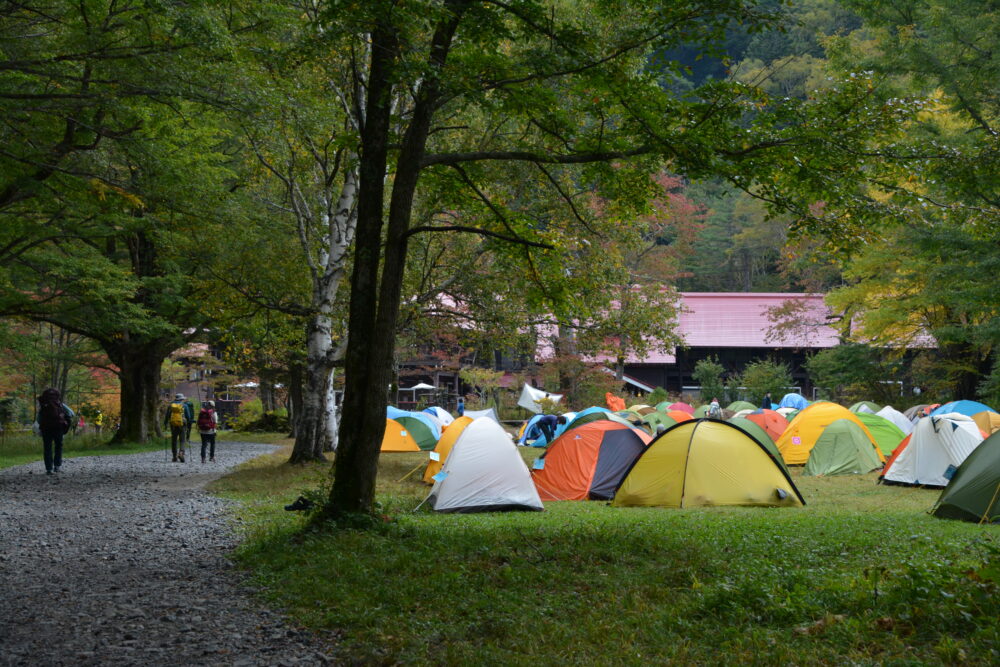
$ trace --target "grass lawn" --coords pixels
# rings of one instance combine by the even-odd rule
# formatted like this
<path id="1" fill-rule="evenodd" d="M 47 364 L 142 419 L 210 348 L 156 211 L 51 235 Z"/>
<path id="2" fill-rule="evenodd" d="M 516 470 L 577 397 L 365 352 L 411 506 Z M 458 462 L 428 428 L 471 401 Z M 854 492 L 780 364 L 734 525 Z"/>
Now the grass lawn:
<path id="1" fill-rule="evenodd" d="M 345 660 L 367 663 L 589 665 L 678 663 L 685 664 L 1000 664 L 999 528 L 937 519 L 926 514 L 939 491 L 875 485 L 876 476 L 802 479 L 798 468 L 792 474 L 809 505 L 799 509 L 720 508 L 688 510 L 613 508 L 602 502 L 550 502 L 542 513 L 445 515 L 413 510 L 428 492 L 417 473 L 398 481 L 427 458 L 425 454 L 383 455 L 380 466 L 379 501 L 392 520 L 374 531 L 310 529 L 301 513 L 284 512 L 282 506 L 328 479 L 330 466 L 289 467 L 288 450 L 250 463 L 215 485 L 217 493 L 240 500 L 240 525 L 247 538 L 236 557 L 265 588 L 267 596 L 306 626 L 336 633 Z M 528 461 L 540 450 L 521 450 Z"/>
<path id="2" fill-rule="evenodd" d="M 120 454 L 126 454 L 163 449 L 163 441 L 156 441 L 145 444 L 126 444 L 109 447 L 107 443 L 111 437 L 110 433 L 99 436 L 94 434 L 80 435 L 67 434 L 64 438 L 63 457 L 68 458 L 83 456 L 94 456 Z M 19 433 L 15 435 L 7 435 L 0 440 L 0 469 L 34 462 L 38 463 L 40 470 L 44 473 L 43 458 L 43 446 L 41 437 L 28 433 Z"/>

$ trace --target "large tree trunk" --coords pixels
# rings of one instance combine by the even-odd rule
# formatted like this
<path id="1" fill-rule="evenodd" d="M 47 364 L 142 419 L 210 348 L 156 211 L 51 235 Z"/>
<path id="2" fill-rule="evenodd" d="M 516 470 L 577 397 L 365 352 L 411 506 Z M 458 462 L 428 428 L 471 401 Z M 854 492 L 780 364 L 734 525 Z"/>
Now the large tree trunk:
<path id="1" fill-rule="evenodd" d="M 159 417 L 159 402 L 161 366 L 170 351 L 164 352 L 169 347 L 155 346 L 106 346 L 105 350 L 113 363 L 118 366 L 121 385 L 121 415 L 120 426 L 111 443 L 131 442 L 144 443 L 153 437 L 162 434 Z"/>
<path id="2" fill-rule="evenodd" d="M 379 281 L 380 249 L 392 92 L 393 70 L 400 48 L 398 36 L 391 27 L 379 23 L 371 34 L 371 63 L 368 79 L 368 103 L 363 131 L 358 207 L 358 235 L 351 291 L 344 409 L 333 483 L 325 513 L 333 517 L 352 513 L 373 514 L 379 454 L 385 426 L 386 389 L 393 380 L 391 373 L 412 206 L 432 116 L 439 93 L 439 82 L 432 76 L 423 80 L 395 164 L 381 277 Z M 429 58 L 434 66 L 443 65 L 466 2 L 459 0 L 450 3 L 453 14 L 437 25 L 432 41 Z"/>

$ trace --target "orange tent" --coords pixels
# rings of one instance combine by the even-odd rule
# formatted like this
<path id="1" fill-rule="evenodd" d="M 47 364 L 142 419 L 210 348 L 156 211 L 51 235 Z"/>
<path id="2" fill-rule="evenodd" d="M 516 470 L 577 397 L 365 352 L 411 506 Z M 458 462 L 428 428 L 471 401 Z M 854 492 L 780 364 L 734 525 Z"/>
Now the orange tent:
<path id="1" fill-rule="evenodd" d="M 788 421 L 780 414 L 773 410 L 767 409 L 745 415 L 745 418 L 755 423 L 759 426 L 775 441 L 782 435 L 788 426 Z"/>
<path id="2" fill-rule="evenodd" d="M 473 422 L 472 417 L 462 416 L 453 421 L 444 432 L 433 450 L 429 454 L 429 460 L 423 476 L 423 481 L 428 484 L 434 484 L 433 476 L 440 472 L 449 453 L 455 443 L 462 434 L 467 426 Z"/>
<path id="3" fill-rule="evenodd" d="M 386 419 L 386 426 L 381 447 L 381 452 L 417 452 L 421 451 L 420 447 L 404 425 L 392 419 Z"/>
<path id="4" fill-rule="evenodd" d="M 679 423 L 684 421 L 693 420 L 693 415 L 685 411 L 679 410 L 671 410 L 667 412 L 667 415 Z"/>
<path id="5" fill-rule="evenodd" d="M 536 461 L 532 475 L 539 496 L 543 501 L 562 500 L 607 500 L 613 497 L 615 489 L 632 464 L 652 439 L 648 434 L 620 423 L 606 420 L 598 420 L 567 431 L 553 441 L 543 456 Z"/>

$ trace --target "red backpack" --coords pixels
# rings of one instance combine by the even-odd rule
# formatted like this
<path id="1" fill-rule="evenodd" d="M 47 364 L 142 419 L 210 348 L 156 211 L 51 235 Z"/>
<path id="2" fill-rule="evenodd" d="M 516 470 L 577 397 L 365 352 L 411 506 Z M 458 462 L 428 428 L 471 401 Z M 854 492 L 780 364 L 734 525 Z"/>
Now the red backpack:
<path id="1" fill-rule="evenodd" d="M 214 430 L 216 427 L 216 423 L 214 411 L 208 408 L 204 408 L 200 410 L 197 420 L 197 423 L 199 430 L 204 431 Z"/>

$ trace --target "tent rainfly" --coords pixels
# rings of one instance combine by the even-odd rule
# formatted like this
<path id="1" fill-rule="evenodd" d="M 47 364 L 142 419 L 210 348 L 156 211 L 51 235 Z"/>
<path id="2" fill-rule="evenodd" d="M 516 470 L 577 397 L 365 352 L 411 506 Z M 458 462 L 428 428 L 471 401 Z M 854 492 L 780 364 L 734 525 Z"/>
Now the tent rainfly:
<path id="1" fill-rule="evenodd" d="M 982 442 L 958 467 L 948 485 L 943 491 L 932 512 L 935 516 L 984 523 L 1000 523 L 1000 433 L 996 433 Z"/>
<path id="2" fill-rule="evenodd" d="M 433 477 L 434 485 L 426 501 L 436 512 L 463 513 L 499 511 L 541 511 L 543 507 L 528 470 L 516 446 L 498 423 L 488 418 L 478 418 L 466 427 L 452 447 L 440 472 Z"/>
<path id="3" fill-rule="evenodd" d="M 983 441 L 982 433 L 972 418 L 956 413 L 924 417 L 917 422 L 907 441 L 900 445 L 886 464 L 881 480 L 886 483 L 938 487 L 946 486 L 954 471 Z"/>
<path id="4" fill-rule="evenodd" d="M 803 469 L 802 476 L 826 476 L 856 474 L 864 474 L 881 467 L 875 448 L 868 436 L 856 422 L 848 419 L 838 419 L 825 428 L 817 440 Z"/>
<path id="5" fill-rule="evenodd" d="M 663 433 L 650 444 L 635 462 L 616 491 L 612 506 L 657 506 L 679 508 L 706 506 L 801 506 L 805 503 L 791 479 L 771 453 L 749 434 L 733 424 L 712 419 L 700 419 L 679 423 Z"/>
<path id="6" fill-rule="evenodd" d="M 553 394 L 524 383 L 517 405 L 537 414 L 542 412 L 543 408 L 537 403 L 541 399 L 546 398 L 558 404 L 562 398 L 562 394 Z"/>

